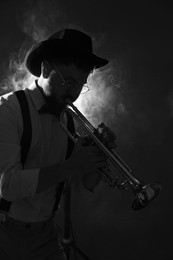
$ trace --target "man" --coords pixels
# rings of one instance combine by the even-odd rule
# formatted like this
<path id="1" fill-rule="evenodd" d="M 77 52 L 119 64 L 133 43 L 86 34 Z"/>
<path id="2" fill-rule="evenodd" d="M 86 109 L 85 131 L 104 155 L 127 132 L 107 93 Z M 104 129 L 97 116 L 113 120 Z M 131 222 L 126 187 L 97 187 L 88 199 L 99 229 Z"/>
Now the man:
<path id="1" fill-rule="evenodd" d="M 100 68 L 109 62 L 95 55 L 92 50 L 92 42 L 90 37 L 84 33 L 71 29 L 67 29 L 55 33 L 46 40 L 33 46 L 28 52 L 26 56 L 26 66 L 29 71 L 38 78 L 34 83 L 25 90 L 31 118 L 32 130 L 32 138 L 28 155 L 23 168 L 21 162 L 21 138 L 23 130 L 22 116 L 18 100 L 14 94 L 10 93 L 1 98 L 0 115 L 0 143 L 1 147 L 0 152 L 0 187 L 1 197 L 6 200 L 12 202 L 9 211 L 5 214 L 5 218 L 0 223 L 0 259 L 23 260 L 43 260 L 64 259 L 62 248 L 58 246 L 59 237 L 58 230 L 53 221 L 53 210 L 56 199 L 58 185 L 65 181 L 71 182 L 72 180 L 81 176 L 85 176 L 85 187 L 90 190 L 94 188 L 100 179 L 96 173 L 99 168 L 106 167 L 107 163 L 105 155 L 95 146 L 82 146 L 80 142 L 76 145 L 70 157 L 66 158 L 68 143 L 68 137 L 60 125 L 59 117 L 66 105 L 67 98 L 73 103 L 80 94 L 89 74 L 95 69 Z M 114 144 L 115 137 L 112 134 L 110 143 Z M 67 117 L 63 117 L 64 123 L 68 123 Z"/>

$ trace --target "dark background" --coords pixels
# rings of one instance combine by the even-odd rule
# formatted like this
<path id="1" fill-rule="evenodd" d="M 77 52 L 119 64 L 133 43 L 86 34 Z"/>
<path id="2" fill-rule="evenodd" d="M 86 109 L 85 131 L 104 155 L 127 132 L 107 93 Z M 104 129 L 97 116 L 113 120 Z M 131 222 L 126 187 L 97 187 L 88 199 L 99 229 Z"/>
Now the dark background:
<path id="1" fill-rule="evenodd" d="M 21 0 L 11 1 L 7 0 L 0 3 L 0 30 L 1 38 L 0 45 L 1 49 L 0 56 L 0 77 L 1 83 L 14 72 L 27 48 L 31 46 L 34 40 L 38 41 L 47 34 L 65 27 L 70 26 L 84 30 L 92 35 L 95 43 L 95 49 L 98 54 L 111 60 L 110 71 L 105 75 L 117 82 L 111 85 L 111 101 L 110 120 L 108 120 L 109 106 L 104 107 L 103 117 L 113 128 L 117 136 L 118 149 L 133 169 L 135 176 L 146 183 L 160 180 L 162 184 L 162 191 L 157 199 L 144 209 L 140 211 L 133 211 L 130 206 L 134 196 L 131 190 L 121 192 L 116 189 L 111 189 L 104 183 L 100 184 L 93 195 L 83 190 L 73 193 L 72 202 L 72 217 L 73 227 L 76 243 L 91 259 L 108 260 L 139 260 L 173 260 L 172 243 L 173 219 L 172 204 L 172 158 L 173 140 L 172 136 L 173 124 L 173 78 L 172 74 L 173 56 L 172 48 L 173 40 L 173 11 L 170 5 L 164 2 L 142 1 L 117 1 L 93 0 L 83 1 L 79 0 L 63 1 L 27 1 Z M 60 213 L 60 221 L 64 220 Z M 110 82 L 106 88 L 110 88 Z"/>

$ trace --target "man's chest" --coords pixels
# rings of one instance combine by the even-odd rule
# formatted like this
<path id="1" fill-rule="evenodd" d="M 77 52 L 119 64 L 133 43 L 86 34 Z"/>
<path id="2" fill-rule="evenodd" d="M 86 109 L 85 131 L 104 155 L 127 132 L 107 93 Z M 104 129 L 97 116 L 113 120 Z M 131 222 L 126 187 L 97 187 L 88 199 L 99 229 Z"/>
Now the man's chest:
<path id="1" fill-rule="evenodd" d="M 32 166 L 43 167 L 64 161 L 66 155 L 67 147 L 67 141 L 68 139 L 66 134 L 62 128 L 59 122 L 56 118 L 53 117 L 48 115 L 43 115 L 45 116 L 41 116 L 39 122 L 33 126 L 33 130 L 31 146 L 26 163 L 30 162 L 35 165 Z"/>

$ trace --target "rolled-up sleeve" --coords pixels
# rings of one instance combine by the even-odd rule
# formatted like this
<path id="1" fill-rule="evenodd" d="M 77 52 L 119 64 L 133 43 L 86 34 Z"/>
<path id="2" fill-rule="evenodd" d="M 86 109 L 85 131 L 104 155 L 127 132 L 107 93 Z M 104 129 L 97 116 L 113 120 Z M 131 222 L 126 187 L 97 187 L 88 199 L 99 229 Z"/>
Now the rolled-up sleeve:
<path id="1" fill-rule="evenodd" d="M 39 169 L 23 169 L 21 162 L 21 148 L 20 143 L 21 139 L 21 135 L 23 128 L 21 131 L 18 122 L 20 118 L 22 122 L 20 111 L 18 107 L 14 112 L 8 106 L 4 105 L 0 107 L 0 196 L 9 201 L 12 201 L 28 197 L 34 197 L 36 192 L 38 181 Z M 18 111 L 19 117 L 16 121 L 15 112 Z"/>

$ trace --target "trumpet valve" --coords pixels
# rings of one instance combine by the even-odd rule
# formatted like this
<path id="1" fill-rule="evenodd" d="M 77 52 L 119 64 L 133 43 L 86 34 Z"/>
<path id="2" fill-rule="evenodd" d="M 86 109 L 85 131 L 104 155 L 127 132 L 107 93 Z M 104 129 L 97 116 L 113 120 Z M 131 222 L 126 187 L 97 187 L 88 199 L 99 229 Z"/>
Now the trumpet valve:
<path id="1" fill-rule="evenodd" d="M 116 182 L 118 183 L 116 184 L 119 190 L 123 190 L 128 189 L 129 184 L 127 180 L 124 181 L 120 183 Z M 118 177 L 117 178 L 118 180 Z"/>

